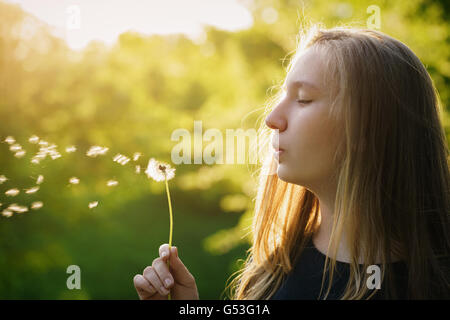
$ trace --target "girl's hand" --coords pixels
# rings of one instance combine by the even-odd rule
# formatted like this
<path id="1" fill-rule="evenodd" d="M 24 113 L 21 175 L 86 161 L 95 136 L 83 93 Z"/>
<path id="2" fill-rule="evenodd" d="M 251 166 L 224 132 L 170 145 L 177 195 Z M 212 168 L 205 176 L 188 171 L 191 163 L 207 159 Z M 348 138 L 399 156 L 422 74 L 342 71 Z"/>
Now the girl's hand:
<path id="1" fill-rule="evenodd" d="M 159 249 L 159 258 L 154 259 L 152 265 L 145 268 L 142 275 L 138 274 L 133 278 L 134 285 L 141 300 L 168 300 L 169 289 L 170 291 L 172 300 L 198 300 L 199 296 L 195 280 L 193 276 L 188 270 L 178 256 L 178 251 L 177 247 L 172 247 L 169 253 L 169 244 L 162 244 Z M 167 265 L 168 259 L 170 262 L 170 271 Z"/>

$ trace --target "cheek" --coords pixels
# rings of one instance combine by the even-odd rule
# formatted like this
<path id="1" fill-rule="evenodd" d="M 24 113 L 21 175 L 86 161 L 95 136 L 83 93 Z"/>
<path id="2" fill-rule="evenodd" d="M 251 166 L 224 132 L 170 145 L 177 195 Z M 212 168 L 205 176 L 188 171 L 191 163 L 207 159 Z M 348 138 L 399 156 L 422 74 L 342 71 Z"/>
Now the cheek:
<path id="1" fill-rule="evenodd" d="M 291 176 L 291 180 L 295 180 L 300 184 L 304 185 L 327 178 L 331 173 L 333 169 L 333 158 L 337 143 L 336 138 L 336 132 L 330 124 L 326 124 L 322 117 L 314 117 L 304 118 L 299 121 L 292 138 L 292 142 L 290 145 L 289 156 L 284 158 L 286 163 L 281 163 L 280 169 L 284 169 L 284 174 Z M 282 168 L 283 164 L 286 167 Z"/>

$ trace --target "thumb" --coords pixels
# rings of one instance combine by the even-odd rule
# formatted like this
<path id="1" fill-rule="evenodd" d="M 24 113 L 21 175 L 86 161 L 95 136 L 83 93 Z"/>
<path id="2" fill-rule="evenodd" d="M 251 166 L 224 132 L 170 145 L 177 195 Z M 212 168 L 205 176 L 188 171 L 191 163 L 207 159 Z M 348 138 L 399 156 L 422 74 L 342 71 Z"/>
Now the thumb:
<path id="1" fill-rule="evenodd" d="M 186 267 L 181 260 L 178 255 L 178 248 L 173 246 L 170 250 L 170 254 L 169 261 L 170 261 L 169 268 L 172 275 L 176 283 L 189 287 L 195 286 L 195 280 L 193 276 Z"/>

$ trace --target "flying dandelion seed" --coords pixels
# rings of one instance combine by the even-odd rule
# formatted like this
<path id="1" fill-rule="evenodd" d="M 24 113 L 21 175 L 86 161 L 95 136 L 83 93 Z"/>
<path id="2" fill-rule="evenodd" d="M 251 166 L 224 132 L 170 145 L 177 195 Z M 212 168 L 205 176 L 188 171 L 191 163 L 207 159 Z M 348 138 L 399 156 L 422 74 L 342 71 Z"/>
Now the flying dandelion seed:
<path id="1" fill-rule="evenodd" d="M 93 146 L 87 151 L 86 155 L 90 157 L 97 157 L 98 155 L 102 155 L 106 154 L 106 152 L 110 149 L 106 147 L 97 146 Z"/>
<path id="2" fill-rule="evenodd" d="M 15 144 L 11 145 L 9 149 L 10 149 L 10 151 L 14 152 L 21 151 L 22 149 L 21 145 L 19 144 Z"/>
<path id="3" fill-rule="evenodd" d="M 10 206 L 6 209 L 17 213 L 21 213 L 28 212 L 28 208 L 26 206 L 22 206 L 15 203 L 10 205 L 8 205 Z"/>
<path id="4" fill-rule="evenodd" d="M 170 167 L 170 165 L 166 163 L 160 162 L 156 160 L 152 157 L 149 161 L 147 168 L 145 172 L 149 178 L 151 178 L 157 182 L 172 179 L 175 175 L 175 169 Z"/>
<path id="5" fill-rule="evenodd" d="M 22 158 L 26 153 L 26 152 L 25 150 L 21 150 L 19 151 L 14 154 L 14 156 L 18 158 Z"/>
<path id="6" fill-rule="evenodd" d="M 39 145 L 43 147 L 46 147 L 50 144 L 46 141 L 42 140 L 40 142 L 39 140 Z"/>
<path id="7" fill-rule="evenodd" d="M 39 162 L 47 157 L 48 154 L 53 160 L 54 160 L 62 156 L 61 155 L 56 149 L 58 147 L 54 144 L 48 146 L 48 142 L 43 141 L 45 142 L 40 148 L 38 152 L 33 158 L 31 161 L 34 164 L 39 164 Z M 41 145 L 42 140 L 41 142 L 40 140 L 39 145 Z"/>
<path id="8" fill-rule="evenodd" d="M 72 184 L 79 184 L 79 180 L 80 181 L 78 178 L 74 177 L 73 177 L 69 179 L 69 183 Z"/>
<path id="9" fill-rule="evenodd" d="M 108 181 L 107 182 L 107 186 L 109 187 L 113 186 L 117 186 L 118 185 L 118 181 L 114 180 L 110 180 Z"/>
<path id="10" fill-rule="evenodd" d="M 33 202 L 31 205 L 31 209 L 35 210 L 39 209 L 43 207 L 43 202 L 41 201 L 35 201 L 37 202 Z"/>
<path id="11" fill-rule="evenodd" d="M 2 215 L 9 218 L 10 217 L 14 214 L 13 213 L 11 210 L 5 209 L 2 211 Z"/>
<path id="12" fill-rule="evenodd" d="M 98 201 L 92 201 L 94 202 L 90 202 L 88 205 L 89 209 L 91 209 L 97 207 L 98 203 Z"/>
<path id="13" fill-rule="evenodd" d="M 16 196 L 21 192 L 16 188 L 12 188 L 14 189 L 10 189 L 5 192 L 5 195 L 10 196 Z"/>
<path id="14" fill-rule="evenodd" d="M 39 175 L 37 179 L 36 184 L 41 184 L 44 180 L 44 176 L 43 175 Z"/>
<path id="15" fill-rule="evenodd" d="M 140 165 L 136 165 L 135 167 L 135 171 L 138 175 L 139 173 L 140 175 L 141 169 Z"/>
<path id="16" fill-rule="evenodd" d="M 143 153 L 137 152 L 133 154 L 133 161 L 137 161 L 140 157 L 142 154 Z"/>
<path id="17" fill-rule="evenodd" d="M 118 163 L 122 165 L 124 165 L 130 161 L 130 158 L 127 157 L 123 155 L 119 154 L 117 154 L 113 159 L 113 161 Z"/>
<path id="18" fill-rule="evenodd" d="M 37 186 L 27 189 L 25 189 L 25 193 L 30 194 L 36 193 L 39 189 L 39 187 Z"/>
<path id="19" fill-rule="evenodd" d="M 69 153 L 75 152 L 77 150 L 75 146 L 68 146 L 70 147 L 66 147 L 66 152 Z"/>
<path id="20" fill-rule="evenodd" d="M 2 184 L 6 181 L 9 179 L 4 176 L 5 175 L 0 175 L 0 184 Z"/>
<path id="21" fill-rule="evenodd" d="M 29 143 L 36 144 L 39 142 L 39 137 L 35 135 L 33 135 L 28 139 Z"/>
<path id="22" fill-rule="evenodd" d="M 4 141 L 9 144 L 10 144 L 10 145 L 15 143 L 17 141 L 13 138 L 15 137 L 9 136 L 7 137 L 6 137 Z"/>

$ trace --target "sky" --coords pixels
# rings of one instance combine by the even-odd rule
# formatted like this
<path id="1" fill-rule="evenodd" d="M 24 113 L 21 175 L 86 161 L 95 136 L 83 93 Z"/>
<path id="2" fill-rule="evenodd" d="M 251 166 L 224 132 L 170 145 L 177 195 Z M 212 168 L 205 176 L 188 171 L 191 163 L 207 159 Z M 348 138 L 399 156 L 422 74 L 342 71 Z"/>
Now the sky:
<path id="1" fill-rule="evenodd" d="M 132 30 L 144 34 L 160 34 L 183 33 L 194 39 L 202 37 L 202 25 L 209 25 L 226 30 L 233 31 L 250 28 L 253 22 L 251 13 L 241 4 L 236 0 L 6 0 L 6 2 L 19 4 L 25 12 L 30 13 L 54 28 L 54 34 L 64 39 L 71 48 L 77 50 L 82 49 L 92 40 L 100 40 L 108 45 L 112 45 L 121 33 Z"/>

